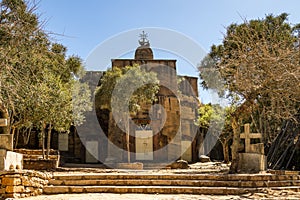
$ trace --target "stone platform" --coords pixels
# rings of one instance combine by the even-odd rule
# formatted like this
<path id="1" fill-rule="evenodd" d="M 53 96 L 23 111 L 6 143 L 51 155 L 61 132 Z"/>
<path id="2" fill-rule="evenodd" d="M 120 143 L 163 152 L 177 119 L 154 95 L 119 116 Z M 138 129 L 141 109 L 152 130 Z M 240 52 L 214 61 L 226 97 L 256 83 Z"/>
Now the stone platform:
<path id="1" fill-rule="evenodd" d="M 84 193 L 136 193 L 153 194 L 157 193 L 162 194 L 200 194 L 223 195 L 227 194 L 234 195 L 249 193 L 259 192 L 266 189 L 275 190 L 285 190 L 300 191 L 300 175 L 285 175 L 263 174 L 207 174 L 176 174 L 165 171 L 164 173 L 152 171 L 144 171 L 118 172 L 117 170 L 110 173 L 79 174 L 75 173 L 56 175 L 55 174 L 53 179 L 49 181 L 49 185 L 44 188 L 44 194 L 61 194 Z"/>
<path id="2" fill-rule="evenodd" d="M 267 168 L 266 156 L 262 154 L 252 153 L 240 153 L 239 156 L 239 171 L 243 173 L 257 173 L 261 171 L 265 171 Z"/>

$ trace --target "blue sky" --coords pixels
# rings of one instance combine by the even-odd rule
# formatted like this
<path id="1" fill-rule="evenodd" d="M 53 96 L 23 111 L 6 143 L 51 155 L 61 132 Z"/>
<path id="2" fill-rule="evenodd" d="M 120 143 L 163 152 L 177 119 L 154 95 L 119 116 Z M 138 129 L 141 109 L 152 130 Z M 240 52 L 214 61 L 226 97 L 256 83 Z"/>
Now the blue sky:
<path id="1" fill-rule="evenodd" d="M 52 36 L 58 42 L 64 44 L 68 49 L 68 55 L 78 55 L 85 61 L 92 51 L 100 44 L 112 37 L 129 30 L 142 29 L 145 27 L 153 27 L 173 30 L 190 38 L 203 48 L 204 51 L 209 51 L 211 45 L 221 43 L 225 27 L 232 23 L 242 23 L 242 18 L 253 19 L 262 18 L 267 14 L 272 14 L 277 15 L 283 12 L 289 13 L 289 22 L 293 24 L 300 23 L 300 0 L 248 0 L 244 1 L 240 0 L 212 0 L 208 1 L 194 0 L 153 0 L 149 1 L 127 0 L 112 0 L 108 1 L 96 0 L 88 0 L 84 1 L 72 0 L 41 0 L 37 12 L 41 15 L 41 19 L 46 21 L 44 29 L 50 32 L 57 33 Z M 178 67 L 181 74 L 185 74 L 197 76 L 197 72 L 179 65 L 185 65 L 184 61 L 178 63 Z M 149 33 L 149 38 L 151 43 L 151 33 Z M 169 56 L 168 54 L 158 54 L 160 55 Z M 138 40 L 138 34 L 135 39 Z"/>

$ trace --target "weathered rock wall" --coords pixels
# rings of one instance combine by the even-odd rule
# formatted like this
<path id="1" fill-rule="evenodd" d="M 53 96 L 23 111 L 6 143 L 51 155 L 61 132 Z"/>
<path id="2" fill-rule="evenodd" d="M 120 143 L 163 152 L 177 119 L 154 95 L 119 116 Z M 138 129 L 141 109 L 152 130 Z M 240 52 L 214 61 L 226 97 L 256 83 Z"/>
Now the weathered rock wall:
<path id="1" fill-rule="evenodd" d="M 4 171 L 0 172 L 0 181 L 1 185 L 0 190 L 0 194 L 1 198 L 16 198 L 34 196 L 39 195 L 43 193 L 43 187 L 48 184 L 48 181 L 53 177 L 49 174 L 35 171 L 29 171 L 25 170 L 23 171 Z"/>

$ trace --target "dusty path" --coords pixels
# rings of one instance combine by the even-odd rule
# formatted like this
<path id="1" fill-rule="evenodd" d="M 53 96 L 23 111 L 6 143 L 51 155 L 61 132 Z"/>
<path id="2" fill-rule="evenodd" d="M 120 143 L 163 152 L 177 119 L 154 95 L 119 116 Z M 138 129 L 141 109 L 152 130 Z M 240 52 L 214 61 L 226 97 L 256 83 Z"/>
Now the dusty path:
<path id="1" fill-rule="evenodd" d="M 103 193 L 73 194 L 48 195 L 50 196 L 43 195 L 34 197 L 25 198 L 24 200 L 223 200 L 254 199 L 288 199 L 292 200 L 300 199 L 300 193 L 288 192 L 289 191 L 271 192 L 269 191 L 264 193 L 248 194 L 243 195 L 239 196 L 233 195 L 226 196 L 226 195 L 222 196 L 200 195 L 186 195 L 182 194 L 176 195 L 154 194 L 117 194 Z"/>
<path id="2" fill-rule="evenodd" d="M 187 200 L 212 199 L 216 199 L 216 197 L 212 196 L 196 195 L 166 195 L 158 194 L 160 195 L 138 194 L 109 194 L 111 193 L 92 194 L 88 193 L 90 194 L 78 194 L 60 195 L 42 196 L 26 198 L 23 200 L 77 200 L 85 200 L 83 199 L 92 200 Z M 239 197 L 237 196 L 225 196 L 221 197 L 221 196 L 217 198 L 219 199 L 234 199 L 239 199 Z"/>

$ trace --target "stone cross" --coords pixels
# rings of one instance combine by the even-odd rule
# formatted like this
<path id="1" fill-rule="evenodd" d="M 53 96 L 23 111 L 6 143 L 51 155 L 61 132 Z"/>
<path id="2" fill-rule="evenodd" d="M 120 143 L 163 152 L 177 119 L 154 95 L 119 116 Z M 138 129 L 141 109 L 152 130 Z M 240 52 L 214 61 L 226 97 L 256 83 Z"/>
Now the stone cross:
<path id="1" fill-rule="evenodd" d="M 8 125 L 7 120 L 8 119 L 0 119 L 0 127 L 4 127 Z"/>
<path id="2" fill-rule="evenodd" d="M 256 145 L 251 144 L 251 139 L 260 139 L 262 138 L 262 134 L 258 133 L 250 133 L 250 124 L 245 124 L 244 127 L 244 133 L 240 134 L 240 138 L 243 139 L 245 139 L 245 152 L 248 153 L 259 153 L 257 152 L 253 152 L 253 150 L 252 146 L 258 146 Z M 258 150 L 260 152 L 264 150 Z"/>

